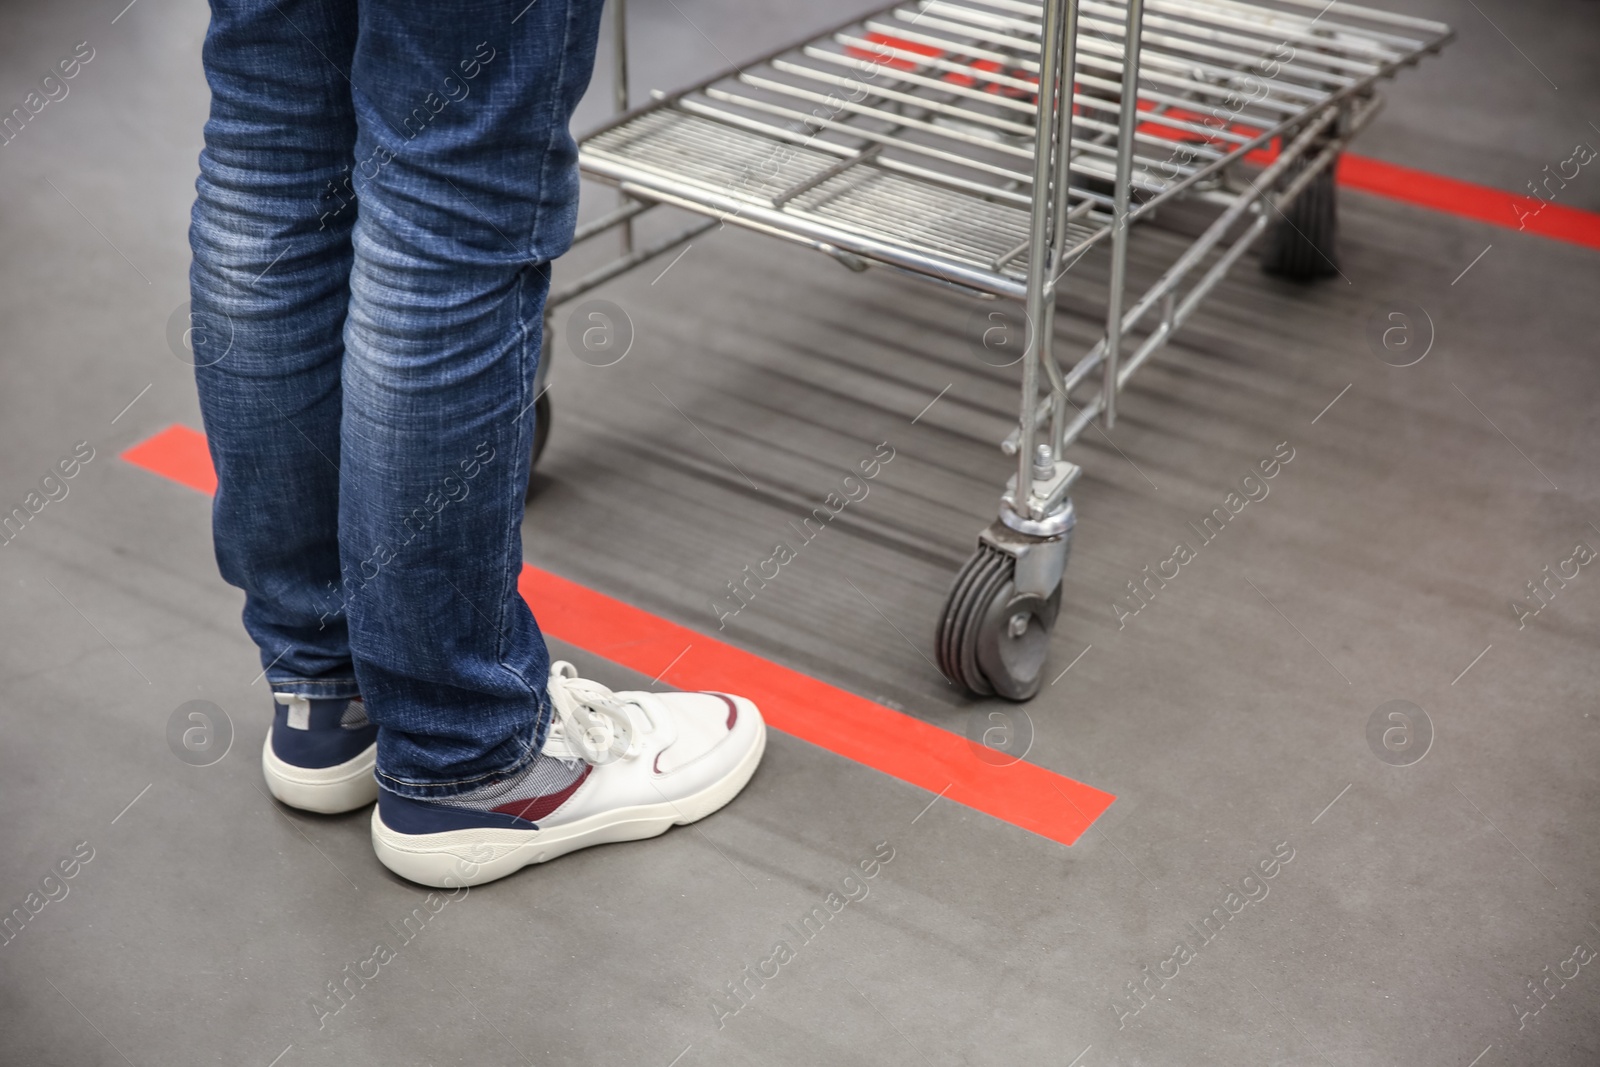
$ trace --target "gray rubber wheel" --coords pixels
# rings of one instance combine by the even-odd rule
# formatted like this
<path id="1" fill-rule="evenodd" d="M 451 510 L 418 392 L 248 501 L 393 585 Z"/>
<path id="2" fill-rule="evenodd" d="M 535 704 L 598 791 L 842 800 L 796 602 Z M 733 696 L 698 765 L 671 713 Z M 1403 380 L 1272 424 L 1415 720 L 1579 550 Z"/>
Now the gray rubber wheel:
<path id="1" fill-rule="evenodd" d="M 1293 280 L 1306 282 L 1337 274 L 1337 217 L 1334 175 L 1336 162 L 1324 168 L 1280 215 L 1275 214 L 1263 237 L 1262 270 Z"/>
<path id="2" fill-rule="evenodd" d="M 1059 583 L 1049 597 L 1015 593 L 1013 578 L 1014 560 L 1008 554 L 983 543 L 958 574 L 940 618 L 937 648 L 940 670 L 952 681 L 975 695 L 996 695 L 1014 701 L 1027 701 L 1041 689 L 1050 643 L 1050 632 L 1059 611 L 1061 588 Z"/>

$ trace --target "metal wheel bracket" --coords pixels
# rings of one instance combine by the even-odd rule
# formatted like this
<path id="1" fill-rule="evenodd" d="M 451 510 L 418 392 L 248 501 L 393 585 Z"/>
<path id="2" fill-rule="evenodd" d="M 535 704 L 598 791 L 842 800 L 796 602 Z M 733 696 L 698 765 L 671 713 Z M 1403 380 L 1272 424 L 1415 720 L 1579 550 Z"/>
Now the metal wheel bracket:
<path id="1" fill-rule="evenodd" d="M 1052 536 L 1059 532 L 1063 512 L 1072 513 L 1068 492 L 1082 474 L 1082 468 L 1072 462 L 1060 459 L 1047 459 L 1047 445 L 1038 445 L 1039 453 L 1032 468 L 1032 477 L 1027 500 L 1019 504 L 1017 497 L 1017 475 L 1013 474 L 1008 478 L 1001 503 L 1001 519 L 1019 532 L 1041 536 Z"/>
<path id="2" fill-rule="evenodd" d="M 1050 597 L 1060 585 L 1070 551 L 1072 532 L 1075 525 L 1075 515 L 1069 498 L 1064 507 L 1065 522 L 1060 532 L 1049 537 L 1024 533 L 1009 527 L 1003 519 L 998 519 L 979 534 L 979 542 L 1013 558 L 1015 593 L 1020 596 Z"/>

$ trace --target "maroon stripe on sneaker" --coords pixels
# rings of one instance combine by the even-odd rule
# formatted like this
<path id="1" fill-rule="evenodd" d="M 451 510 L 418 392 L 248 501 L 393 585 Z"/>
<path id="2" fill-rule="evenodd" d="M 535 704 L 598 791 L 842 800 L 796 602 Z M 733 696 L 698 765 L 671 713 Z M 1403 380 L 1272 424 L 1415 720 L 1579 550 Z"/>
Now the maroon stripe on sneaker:
<path id="1" fill-rule="evenodd" d="M 555 793 L 510 802 L 491 809 L 493 812 L 535 822 L 555 811 L 580 788 L 594 768 L 587 763 L 578 778 L 565 788 Z"/>
<path id="2" fill-rule="evenodd" d="M 729 713 L 726 722 L 726 727 L 731 731 L 735 726 L 738 716 L 738 710 L 735 701 L 725 694 L 714 692 L 703 692 L 702 695 L 714 696 L 720 698 L 728 705 Z"/>

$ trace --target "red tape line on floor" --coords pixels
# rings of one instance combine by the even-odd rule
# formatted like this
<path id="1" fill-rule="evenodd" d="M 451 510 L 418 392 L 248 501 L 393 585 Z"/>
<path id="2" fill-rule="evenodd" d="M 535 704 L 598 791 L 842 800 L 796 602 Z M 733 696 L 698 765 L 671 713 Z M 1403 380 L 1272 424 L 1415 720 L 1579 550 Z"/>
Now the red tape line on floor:
<path id="1" fill-rule="evenodd" d="M 1024 761 L 1000 768 L 980 759 L 966 739 L 538 568 L 524 566 L 518 589 L 534 609 L 544 633 L 643 674 L 657 676 L 681 689 L 736 692 L 755 700 L 770 726 L 819 747 L 1049 839 L 1071 846 L 1116 799 L 1113 795 Z M 128 462 L 206 494 L 215 493 L 216 479 L 203 434 L 176 424 L 120 454 Z"/>
<path id="2" fill-rule="evenodd" d="M 1343 153 L 1337 165 L 1335 177 L 1338 186 L 1467 219 L 1595 249 L 1600 249 L 1600 214 L 1391 163 L 1351 153 Z M 1266 166 L 1277 157 L 1276 143 L 1273 148 L 1248 153 L 1247 161 Z"/>
<path id="3" fill-rule="evenodd" d="M 204 435 L 188 427 L 172 425 L 144 441 L 130 447 L 120 454 L 123 460 L 208 495 L 214 495 L 217 488 L 217 479 Z"/>
<path id="4" fill-rule="evenodd" d="M 1335 180 L 1342 186 L 1469 219 L 1600 250 L 1600 215 L 1535 198 L 1348 153 L 1340 158 Z"/>

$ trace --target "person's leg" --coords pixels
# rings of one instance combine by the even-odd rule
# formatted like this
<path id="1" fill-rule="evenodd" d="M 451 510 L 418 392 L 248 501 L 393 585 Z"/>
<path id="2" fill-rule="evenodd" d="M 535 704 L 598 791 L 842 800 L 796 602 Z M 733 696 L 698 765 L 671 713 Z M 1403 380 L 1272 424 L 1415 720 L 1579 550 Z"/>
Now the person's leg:
<path id="1" fill-rule="evenodd" d="M 347 308 L 354 208 L 327 215 L 352 160 L 356 129 L 348 82 L 340 71 L 354 52 L 356 29 L 353 0 L 216 0 L 202 55 L 212 96 L 190 233 L 193 342 L 202 415 L 219 483 L 213 510 L 215 549 L 223 578 L 247 592 L 244 620 L 274 689 L 321 697 L 351 697 L 357 693 L 344 618 L 339 614 L 337 517 L 340 452 L 342 330 Z"/>
<path id="2" fill-rule="evenodd" d="M 533 433 L 533 396 L 550 262 L 569 246 L 576 220 L 576 150 L 567 125 L 590 75 L 600 0 L 364 0 L 352 79 L 358 122 L 359 207 L 346 342 L 339 532 L 351 645 L 363 694 L 380 729 L 373 843 L 381 862 L 407 878 L 437 887 L 480 883 L 587 845 L 652 836 L 721 808 L 749 781 L 764 751 L 764 722 L 750 701 L 714 694 L 615 693 L 550 660 L 533 615 L 518 595 L 523 505 Z"/>
<path id="3" fill-rule="evenodd" d="M 374 730 L 365 724 L 342 613 L 337 530 L 342 398 L 341 365 L 355 209 L 347 185 L 357 128 L 346 71 L 354 51 L 357 27 L 354 0 L 216 0 L 202 55 L 212 97 L 191 228 L 192 345 L 202 412 L 218 481 L 213 517 L 216 556 L 223 578 L 246 591 L 244 624 L 259 648 L 262 668 L 280 705 L 262 757 L 268 784 L 280 800 L 315 811 L 344 811 L 371 801 Z"/>
<path id="4" fill-rule="evenodd" d="M 577 214 L 576 150 L 567 125 L 591 74 L 601 5 L 599 0 L 365 0 L 350 78 L 359 131 L 355 154 L 359 201 L 345 346 L 339 525 L 344 599 L 357 674 L 372 719 L 379 725 L 378 778 L 384 789 L 413 798 L 449 797 L 520 774 L 537 757 L 550 714 L 546 691 L 549 657 L 533 616 L 518 594 L 523 506 L 534 420 L 532 404 L 550 262 L 570 244 Z"/>

